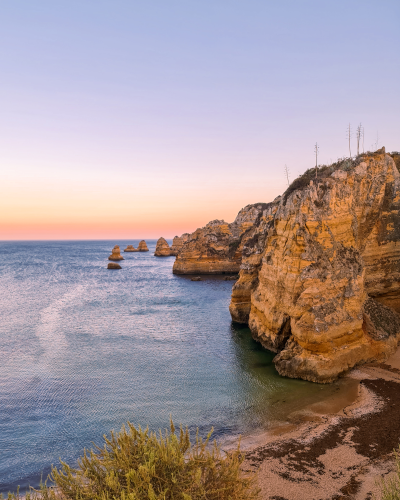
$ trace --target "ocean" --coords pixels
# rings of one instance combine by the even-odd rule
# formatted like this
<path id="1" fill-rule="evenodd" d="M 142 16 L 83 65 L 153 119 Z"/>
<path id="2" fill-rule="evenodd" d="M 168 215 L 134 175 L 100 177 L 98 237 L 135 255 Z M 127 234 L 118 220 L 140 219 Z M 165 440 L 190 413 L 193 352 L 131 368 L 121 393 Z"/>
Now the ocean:
<path id="1" fill-rule="evenodd" d="M 287 420 L 289 414 L 323 400 L 338 390 L 340 384 L 322 385 L 282 378 L 277 373 L 272 363 L 273 355 L 253 340 L 247 327 L 232 323 L 228 309 L 233 282 L 220 277 L 204 276 L 201 282 L 192 282 L 189 277 L 172 275 L 174 257 L 154 258 L 155 240 L 147 240 L 150 251 L 145 253 L 123 253 L 122 270 L 107 270 L 108 257 L 114 244 L 137 246 L 138 240 L 108 241 L 78 241 L 0 242 L 0 494 L 36 485 L 49 474 L 51 464 L 58 465 L 60 459 L 74 465 L 84 449 L 102 443 L 102 436 L 112 429 L 119 430 L 126 421 L 153 429 L 168 428 L 170 415 L 175 423 L 188 426 L 193 436 L 197 427 L 203 436 L 213 427 L 216 439 L 222 440 L 263 431 Z"/>

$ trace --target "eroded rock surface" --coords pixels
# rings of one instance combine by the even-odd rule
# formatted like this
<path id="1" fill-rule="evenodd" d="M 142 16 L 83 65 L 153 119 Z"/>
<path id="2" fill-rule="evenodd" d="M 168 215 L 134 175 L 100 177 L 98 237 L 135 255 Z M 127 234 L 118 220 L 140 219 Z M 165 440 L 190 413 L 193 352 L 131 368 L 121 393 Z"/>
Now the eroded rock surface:
<path id="1" fill-rule="evenodd" d="M 246 238 L 248 232 L 260 216 L 266 204 L 259 203 L 254 205 L 248 205 L 240 211 L 233 223 L 228 223 L 223 220 L 215 220 L 208 223 L 205 227 L 197 229 L 195 232 L 187 236 L 176 258 L 173 268 L 174 274 L 209 274 L 238 273 L 240 268 L 242 257 L 243 244 Z"/>
<path id="2" fill-rule="evenodd" d="M 112 254 L 107 258 L 110 260 L 115 261 L 124 260 L 124 257 L 121 256 L 120 251 L 120 247 L 117 245 L 116 244 L 112 250 Z"/>
<path id="3" fill-rule="evenodd" d="M 133 245 L 127 245 L 127 246 L 124 250 L 124 252 L 136 252 L 140 250 L 134 248 Z"/>
<path id="4" fill-rule="evenodd" d="M 181 250 L 185 242 L 189 240 L 190 235 L 189 233 L 185 233 L 180 236 L 176 236 L 173 238 L 173 242 L 171 248 L 171 255 L 172 255 L 176 256 Z"/>
<path id="5" fill-rule="evenodd" d="M 155 251 L 154 255 L 157 256 L 170 256 L 172 255 L 171 250 L 167 241 L 162 237 L 160 237 L 157 242 Z"/>
<path id="6" fill-rule="evenodd" d="M 145 241 L 146 240 L 141 240 L 139 243 L 138 248 L 137 250 L 142 252 L 146 252 L 149 251 L 149 250 Z"/>
<path id="7" fill-rule="evenodd" d="M 290 186 L 284 195 L 266 207 L 261 216 L 247 234 L 243 246 L 243 259 L 238 282 L 234 285 L 230 310 L 233 320 L 248 323 L 254 338 L 267 348 L 278 353 L 273 362 L 281 375 L 320 382 L 329 382 L 357 364 L 372 360 L 383 359 L 395 350 L 400 332 L 400 323 L 394 310 L 400 310 L 400 175 L 393 158 L 382 150 L 374 154 L 361 155 L 356 161 L 348 160 L 320 170 L 315 180 L 315 171 L 307 172 Z"/>

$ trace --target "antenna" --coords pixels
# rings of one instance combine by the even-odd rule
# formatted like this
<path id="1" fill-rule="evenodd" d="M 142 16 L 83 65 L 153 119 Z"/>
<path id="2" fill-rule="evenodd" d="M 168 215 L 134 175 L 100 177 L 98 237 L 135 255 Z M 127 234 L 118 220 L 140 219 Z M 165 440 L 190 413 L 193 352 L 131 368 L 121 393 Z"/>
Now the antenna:
<path id="1" fill-rule="evenodd" d="M 289 187 L 290 183 L 289 177 L 290 171 L 287 166 L 285 163 L 284 171 L 287 181 Z"/>
<path id="2" fill-rule="evenodd" d="M 318 164 L 318 159 L 319 147 L 317 142 L 314 147 L 314 149 L 316 157 L 316 164 L 315 169 L 316 167 L 315 173 L 315 175 L 317 179 Z"/>
<path id="3" fill-rule="evenodd" d="M 362 125 L 361 122 L 357 128 L 356 134 L 357 140 L 357 156 L 359 155 L 359 151 L 360 141 L 362 133 Z"/>
<path id="4" fill-rule="evenodd" d="M 351 159 L 351 127 L 350 122 L 347 130 L 347 136 L 349 143 L 349 153 Z"/>

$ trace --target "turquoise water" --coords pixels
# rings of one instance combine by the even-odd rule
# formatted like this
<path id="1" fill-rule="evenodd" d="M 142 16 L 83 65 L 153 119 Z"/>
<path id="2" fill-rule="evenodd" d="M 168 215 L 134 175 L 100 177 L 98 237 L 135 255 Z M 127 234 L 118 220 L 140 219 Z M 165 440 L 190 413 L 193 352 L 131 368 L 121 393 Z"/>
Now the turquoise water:
<path id="1" fill-rule="evenodd" d="M 334 386 L 323 386 L 279 377 L 272 364 L 273 355 L 253 341 L 247 328 L 232 324 L 228 309 L 232 283 L 212 276 L 198 283 L 172 273 L 173 257 L 154 258 L 155 241 L 148 241 L 149 253 L 125 253 L 121 271 L 106 270 L 107 258 L 116 242 L 123 248 L 131 242 L 136 248 L 138 241 L 115 241 L 45 242 L 0 242 L 0 493 L 39 484 L 40 476 L 47 477 L 50 464 L 57 464 L 60 458 L 73 464 L 84 448 L 100 442 L 103 434 L 120 427 L 127 420 L 154 429 L 167 427 L 170 414 L 176 423 L 181 422 L 193 431 L 197 426 L 204 435 L 214 425 L 216 438 L 250 433 L 267 428 L 277 421 L 285 421 L 288 413 L 324 398 L 335 390 Z"/>

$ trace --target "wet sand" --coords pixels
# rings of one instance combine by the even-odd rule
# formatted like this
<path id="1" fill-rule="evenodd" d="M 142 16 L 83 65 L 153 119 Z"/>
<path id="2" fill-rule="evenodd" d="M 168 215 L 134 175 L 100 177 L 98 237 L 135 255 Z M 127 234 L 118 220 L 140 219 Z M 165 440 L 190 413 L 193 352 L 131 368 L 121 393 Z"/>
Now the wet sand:
<path id="1" fill-rule="evenodd" d="M 385 363 L 365 365 L 349 373 L 347 377 L 351 379 L 348 393 L 335 395 L 325 402 L 312 405 L 306 410 L 292 415 L 288 423 L 269 432 L 243 441 L 246 452 L 245 470 L 257 471 L 262 499 L 287 500 L 365 500 L 379 497 L 380 488 L 379 481 L 380 477 L 392 474 L 395 468 L 392 450 L 400 444 L 400 350 Z"/>

